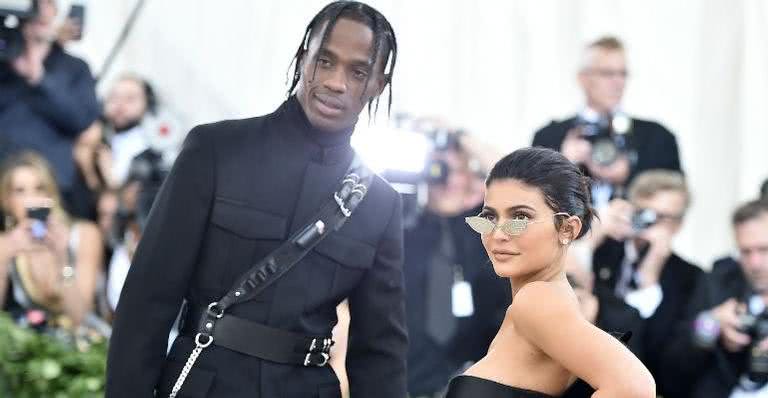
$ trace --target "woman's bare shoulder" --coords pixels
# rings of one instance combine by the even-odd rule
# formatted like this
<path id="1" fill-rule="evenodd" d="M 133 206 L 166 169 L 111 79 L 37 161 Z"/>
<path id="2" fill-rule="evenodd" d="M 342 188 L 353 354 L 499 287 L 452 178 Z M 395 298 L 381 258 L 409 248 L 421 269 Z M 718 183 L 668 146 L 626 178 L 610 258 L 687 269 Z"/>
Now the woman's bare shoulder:
<path id="1" fill-rule="evenodd" d="M 577 298 L 568 285 L 555 281 L 535 281 L 527 284 L 520 289 L 514 296 L 509 309 L 510 315 L 517 316 L 525 315 L 532 312 L 542 314 L 546 314 L 552 311 L 562 311 L 574 314 L 579 314 L 579 310 Z"/>

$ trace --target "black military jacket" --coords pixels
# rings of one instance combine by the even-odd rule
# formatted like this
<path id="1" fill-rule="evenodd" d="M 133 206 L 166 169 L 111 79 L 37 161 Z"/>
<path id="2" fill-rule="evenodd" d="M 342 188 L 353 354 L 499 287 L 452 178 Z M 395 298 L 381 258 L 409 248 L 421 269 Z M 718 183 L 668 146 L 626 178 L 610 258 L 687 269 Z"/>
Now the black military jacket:
<path id="1" fill-rule="evenodd" d="M 194 344 L 190 334 L 178 337 L 166 358 L 167 335 L 184 298 L 196 309 L 222 297 L 238 276 L 306 224 L 337 188 L 354 154 L 349 142 L 352 131 L 329 133 L 313 129 L 295 97 L 290 98 L 273 113 L 259 118 L 218 122 L 193 128 L 157 199 L 125 284 L 116 314 L 108 361 L 107 397 L 152 397 L 156 387 L 158 396 L 167 396 Z M 375 178 L 366 197 L 342 229 L 328 236 L 299 263 L 253 301 L 230 307 L 229 314 L 286 330 L 315 335 L 329 334 L 336 321 L 335 307 L 348 296 L 351 318 L 347 364 L 351 394 L 356 397 L 406 397 L 405 367 L 407 344 L 404 316 L 404 286 L 402 268 L 401 202 L 397 193 L 379 177 Z M 276 364 L 213 345 L 201 353 L 179 397 L 339 397 L 339 382 L 331 367 L 318 368 Z"/>

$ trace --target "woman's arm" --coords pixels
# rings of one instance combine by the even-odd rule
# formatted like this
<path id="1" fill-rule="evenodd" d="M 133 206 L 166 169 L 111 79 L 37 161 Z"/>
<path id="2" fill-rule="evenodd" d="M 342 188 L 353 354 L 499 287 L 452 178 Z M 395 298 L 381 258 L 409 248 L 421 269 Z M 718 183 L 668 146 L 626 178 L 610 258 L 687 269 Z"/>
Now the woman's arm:
<path id="1" fill-rule="evenodd" d="M 591 324 L 580 314 L 577 301 L 571 292 L 553 282 L 532 282 L 522 288 L 514 297 L 510 312 L 516 328 L 522 336 L 576 376 L 590 384 L 596 391 L 592 397 L 597 398 L 617 397 L 628 398 L 655 398 L 655 382 L 647 369 L 633 354 L 616 339 Z"/>
<path id="2" fill-rule="evenodd" d="M 75 266 L 77 278 L 75 283 L 80 294 L 81 299 L 86 305 L 86 311 L 90 311 L 94 302 L 96 285 L 97 280 L 100 274 L 103 270 L 103 239 L 101 234 L 96 225 L 90 222 L 82 222 L 78 224 L 80 229 L 80 240 L 76 255 L 76 266 Z"/>
<path id="3" fill-rule="evenodd" d="M 44 280 L 50 288 L 51 294 L 55 295 L 60 303 L 62 311 L 70 318 L 75 326 L 79 325 L 85 316 L 93 307 L 96 280 L 102 267 L 102 240 L 99 232 L 93 223 L 86 222 L 79 222 L 70 226 L 59 219 L 50 219 L 47 239 L 48 247 L 52 251 L 53 259 L 49 266 L 45 267 L 46 273 Z M 78 247 L 74 248 L 74 259 L 70 259 L 69 250 L 70 236 L 73 228 L 78 228 L 79 238 Z M 74 271 L 68 277 L 65 273 Z"/>
<path id="4" fill-rule="evenodd" d="M 14 256 L 21 250 L 28 249 L 31 244 L 31 239 L 28 230 L 28 223 L 25 222 L 20 225 L 18 225 L 9 231 L 0 233 L 0 311 L 5 305 L 5 301 L 7 293 L 10 267 L 9 266 Z"/>
<path id="5" fill-rule="evenodd" d="M 6 293 L 8 285 L 8 261 L 6 252 L 7 248 L 4 246 L 7 244 L 7 240 L 4 234 L 0 234 L 0 310 L 4 309 L 5 303 Z"/>
<path id="6" fill-rule="evenodd" d="M 61 290 L 64 310 L 74 321 L 77 326 L 86 314 L 92 310 L 95 298 L 95 289 L 97 278 L 103 267 L 103 248 L 101 235 L 95 225 L 89 222 L 80 222 L 76 224 L 80 234 L 79 243 L 74 254 L 76 264 L 71 264 L 74 268 L 75 274 L 71 281 L 63 281 Z"/>

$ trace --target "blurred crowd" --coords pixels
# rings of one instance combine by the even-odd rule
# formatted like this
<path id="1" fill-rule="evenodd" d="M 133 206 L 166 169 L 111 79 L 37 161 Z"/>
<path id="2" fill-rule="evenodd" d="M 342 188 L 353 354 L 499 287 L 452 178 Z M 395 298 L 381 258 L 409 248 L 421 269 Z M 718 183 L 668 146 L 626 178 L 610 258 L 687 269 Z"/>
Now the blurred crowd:
<path id="1" fill-rule="evenodd" d="M 554 121 L 534 133 L 532 144 L 560 151 L 592 178 L 592 199 L 599 216 L 593 232 L 569 251 L 568 274 L 586 318 L 607 331 L 632 331 L 628 346 L 652 370 L 663 397 L 757 397 L 768 392 L 768 180 L 760 187 L 762 196 L 737 207 L 731 215 L 735 245 L 733 252 L 711 265 L 691 263 L 674 252 L 672 243 L 682 227 L 693 198 L 685 176 L 674 134 L 657 122 L 633 118 L 621 105 L 628 73 L 625 49 L 617 38 L 605 37 L 585 46 L 578 76 L 585 104 L 569 119 Z M 112 81 L 105 97 L 98 99 L 89 65 L 66 51 L 67 34 L 61 35 L 54 22 L 58 9 L 54 0 L 39 0 L 40 13 L 24 26 L 25 52 L 14 60 L 0 61 L 0 186 L 0 305 L 18 324 L 44 332 L 57 328 L 70 331 L 95 330 L 107 336 L 123 283 L 154 198 L 184 139 L 179 123 L 163 106 L 150 82 L 129 72 Z M 425 195 L 409 218 L 405 232 L 405 270 L 409 339 L 409 390 L 413 397 L 440 397 L 450 378 L 484 355 L 512 299 L 509 282 L 496 277 L 478 236 L 464 224 L 464 217 L 478 214 L 482 207 L 485 173 L 501 154 L 465 131 L 445 125 L 451 139 L 431 149 L 424 179 L 416 183 Z"/>

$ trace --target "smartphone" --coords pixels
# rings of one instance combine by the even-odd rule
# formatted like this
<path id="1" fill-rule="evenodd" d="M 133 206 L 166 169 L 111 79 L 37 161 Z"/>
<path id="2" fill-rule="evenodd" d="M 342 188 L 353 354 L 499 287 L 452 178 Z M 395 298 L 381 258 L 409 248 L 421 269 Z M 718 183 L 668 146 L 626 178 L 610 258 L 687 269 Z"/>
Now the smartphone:
<path id="1" fill-rule="evenodd" d="M 32 236 L 36 239 L 40 240 L 46 237 L 47 231 L 47 221 L 50 214 L 50 207 L 29 207 L 26 209 L 27 215 L 31 222 L 31 230 Z"/>
<path id="2" fill-rule="evenodd" d="M 77 31 L 76 35 L 71 39 L 78 40 L 82 39 L 82 33 L 84 28 L 85 16 L 85 6 L 81 4 L 72 4 L 69 10 L 68 19 L 72 20 L 77 27 Z"/>

